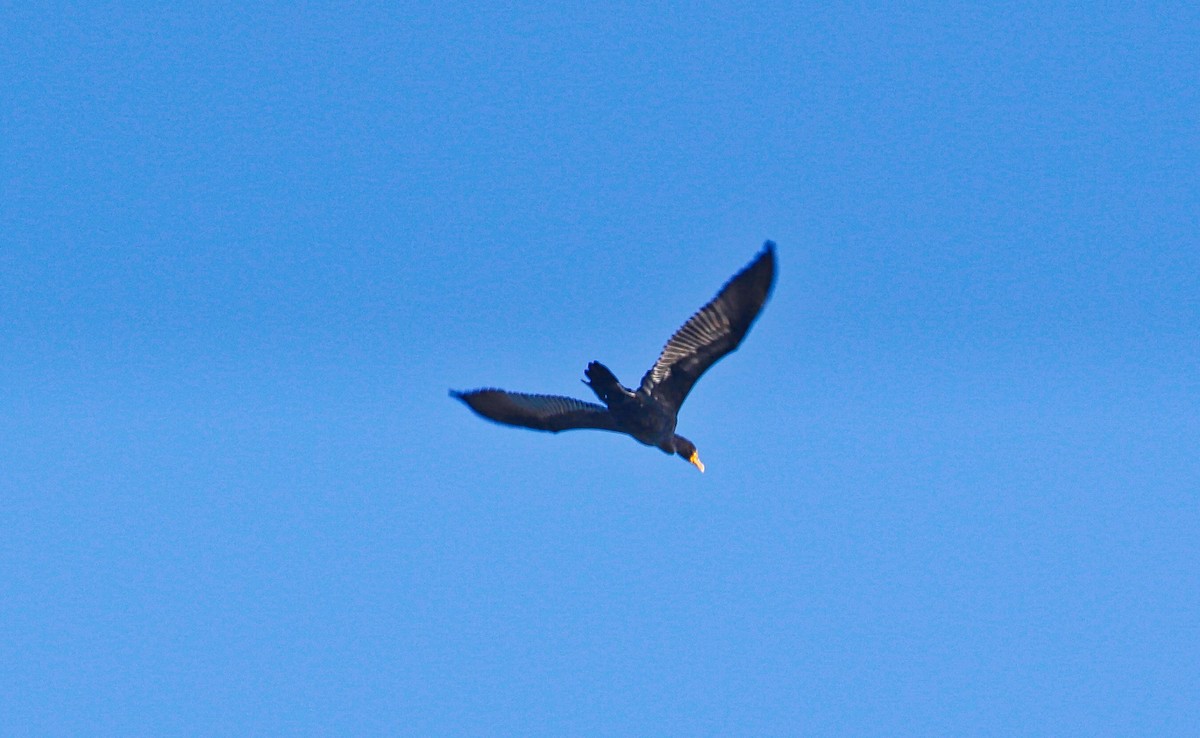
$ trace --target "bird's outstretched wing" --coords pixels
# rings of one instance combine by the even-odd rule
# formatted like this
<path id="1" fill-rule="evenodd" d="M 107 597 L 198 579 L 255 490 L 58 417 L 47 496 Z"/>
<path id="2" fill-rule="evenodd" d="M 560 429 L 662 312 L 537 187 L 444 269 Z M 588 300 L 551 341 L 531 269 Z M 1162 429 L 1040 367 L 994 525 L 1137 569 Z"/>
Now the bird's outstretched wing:
<path id="1" fill-rule="evenodd" d="M 677 411 L 696 381 L 719 359 L 736 349 L 746 335 L 770 294 L 775 274 L 774 242 L 768 241 L 755 259 L 727 283 L 715 298 L 694 314 L 668 341 L 655 364 L 643 377 L 640 389 Z"/>
<path id="2" fill-rule="evenodd" d="M 492 388 L 462 392 L 450 391 L 451 396 L 461 400 L 482 417 L 504 424 L 544 431 L 555 432 L 574 429 L 593 429 L 617 431 L 615 421 L 604 406 L 561 396 L 514 393 Z"/>

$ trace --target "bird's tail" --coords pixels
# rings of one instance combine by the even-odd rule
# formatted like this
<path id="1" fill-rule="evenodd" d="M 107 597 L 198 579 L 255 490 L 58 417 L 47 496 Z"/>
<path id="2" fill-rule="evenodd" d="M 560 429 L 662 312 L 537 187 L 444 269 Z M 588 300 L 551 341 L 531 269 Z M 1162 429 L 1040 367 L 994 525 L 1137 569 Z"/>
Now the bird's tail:
<path id="1" fill-rule="evenodd" d="M 612 399 L 621 394 L 623 389 L 616 377 L 608 368 L 599 362 L 594 361 L 589 363 L 585 373 L 587 378 L 584 383 L 588 385 L 601 401 L 608 405 Z"/>

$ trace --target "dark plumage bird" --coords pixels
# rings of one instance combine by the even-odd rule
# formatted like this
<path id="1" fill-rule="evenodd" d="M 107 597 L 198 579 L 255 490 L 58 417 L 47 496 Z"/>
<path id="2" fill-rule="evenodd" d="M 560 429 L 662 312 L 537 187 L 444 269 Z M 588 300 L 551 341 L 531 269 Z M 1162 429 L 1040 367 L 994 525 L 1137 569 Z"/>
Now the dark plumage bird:
<path id="1" fill-rule="evenodd" d="M 628 434 L 638 441 L 682 457 L 704 472 L 694 443 L 675 433 L 678 411 L 697 380 L 716 362 L 739 346 L 762 309 L 772 289 L 775 273 L 774 243 L 768 240 L 757 257 L 722 288 L 715 298 L 699 310 L 669 339 L 655 364 L 644 375 L 636 392 L 623 386 L 606 366 L 593 360 L 585 370 L 586 383 L 605 405 L 559 396 L 515 393 L 492 388 L 450 393 L 481 416 L 499 423 L 552 432 L 576 429 L 598 429 Z"/>

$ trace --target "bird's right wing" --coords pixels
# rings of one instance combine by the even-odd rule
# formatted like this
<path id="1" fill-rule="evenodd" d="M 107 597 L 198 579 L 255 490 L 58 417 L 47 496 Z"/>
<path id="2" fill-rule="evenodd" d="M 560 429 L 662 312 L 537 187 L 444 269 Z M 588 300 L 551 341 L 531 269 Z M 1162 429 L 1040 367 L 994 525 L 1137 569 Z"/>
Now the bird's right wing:
<path id="1" fill-rule="evenodd" d="M 768 241 L 753 261 L 726 283 L 717 296 L 698 311 L 670 338 L 653 367 L 642 378 L 641 389 L 677 412 L 695 383 L 712 365 L 739 346 L 769 297 L 775 278 L 775 243 Z"/>
<path id="2" fill-rule="evenodd" d="M 526 394 L 509 392 L 502 390 L 489 388 L 462 392 L 450 391 L 451 396 L 461 400 L 480 416 L 499 423 L 544 431 L 555 432 L 574 429 L 595 429 L 611 431 L 619 431 L 608 409 L 603 406 L 562 396 Z"/>

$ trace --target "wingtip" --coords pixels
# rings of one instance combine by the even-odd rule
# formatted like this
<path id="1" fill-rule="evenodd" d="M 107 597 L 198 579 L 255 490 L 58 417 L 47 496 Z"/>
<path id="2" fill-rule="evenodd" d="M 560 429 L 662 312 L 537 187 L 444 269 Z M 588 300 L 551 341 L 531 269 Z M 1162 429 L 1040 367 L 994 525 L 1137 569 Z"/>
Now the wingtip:
<path id="1" fill-rule="evenodd" d="M 762 264 L 766 264 L 773 275 L 777 261 L 776 254 L 776 243 L 769 239 L 764 242 L 763 247 L 744 271 L 757 267 L 761 268 Z"/>

